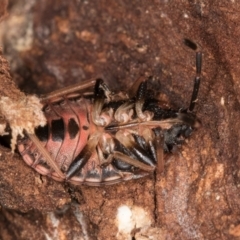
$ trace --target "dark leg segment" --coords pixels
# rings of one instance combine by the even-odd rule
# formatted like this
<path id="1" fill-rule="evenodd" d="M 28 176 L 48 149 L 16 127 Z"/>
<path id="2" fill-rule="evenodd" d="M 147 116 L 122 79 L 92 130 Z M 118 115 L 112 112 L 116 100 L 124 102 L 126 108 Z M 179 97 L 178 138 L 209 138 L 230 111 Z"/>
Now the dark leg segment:
<path id="1" fill-rule="evenodd" d="M 136 142 L 142 149 L 147 150 L 147 147 L 145 139 L 143 137 L 136 134 L 132 134 L 134 138 L 134 139 Z"/>
<path id="2" fill-rule="evenodd" d="M 194 86 L 191 99 L 189 108 L 188 109 L 190 112 L 194 110 L 195 104 L 197 100 L 198 94 L 200 83 L 201 77 L 199 75 L 201 74 L 202 58 L 202 54 L 201 52 L 197 52 L 196 55 L 196 75 L 194 83 Z"/>
<path id="3" fill-rule="evenodd" d="M 147 94 L 147 82 L 149 79 L 146 80 L 141 82 L 137 91 L 135 107 L 135 110 L 138 117 L 141 121 L 150 121 L 154 115 L 153 112 L 148 111 L 144 111 L 143 113 L 143 106 L 145 102 Z"/>
<path id="4" fill-rule="evenodd" d="M 155 167 L 151 166 L 148 165 L 141 162 L 140 161 L 130 157 L 120 152 L 115 151 L 113 154 L 113 158 L 118 159 L 133 166 L 146 171 L 149 172 L 154 171 Z"/>
<path id="5" fill-rule="evenodd" d="M 68 179 L 70 178 L 84 167 L 88 160 L 96 149 L 97 143 L 98 145 L 99 137 L 100 136 L 95 136 L 90 139 L 88 143 L 74 160 L 69 167 L 69 168 L 66 174 L 66 179 Z"/>
<path id="6" fill-rule="evenodd" d="M 131 135 L 128 139 L 128 136 L 124 136 L 118 135 L 119 139 L 114 139 L 115 143 L 115 151 L 121 152 L 135 159 L 138 159 L 138 161 L 155 168 L 155 166 L 154 159 L 151 159 L 151 157 L 149 157 L 149 153 L 145 150 L 143 149 L 135 142 L 133 137 Z M 133 139 L 133 141 L 130 140 L 131 136 Z"/>
<path id="7" fill-rule="evenodd" d="M 104 126 L 105 124 L 104 119 L 100 117 L 102 109 L 105 101 L 105 97 L 104 92 L 102 88 L 100 88 L 101 84 L 103 84 L 103 80 L 101 79 L 97 79 L 95 87 L 94 95 L 94 99 L 92 115 L 92 119 L 95 124 L 99 126 Z"/>
<path id="8" fill-rule="evenodd" d="M 140 83 L 137 93 L 136 99 L 135 108 L 137 115 L 141 120 L 145 120 L 146 116 L 145 115 L 142 111 L 143 106 L 145 99 L 147 88 L 147 81 L 144 81 Z"/>
<path id="9" fill-rule="evenodd" d="M 202 62 L 202 52 L 197 52 L 196 55 L 196 71 L 197 75 L 200 75 L 201 74 Z"/>
<path id="10" fill-rule="evenodd" d="M 98 126 L 105 126 L 109 124 L 109 122 L 111 122 L 113 111 L 109 110 L 110 111 L 102 111 L 105 103 L 110 100 L 111 96 L 111 92 L 108 87 L 103 81 L 102 79 L 97 79 L 95 87 L 94 98 L 93 108 L 92 115 L 92 121 Z"/>

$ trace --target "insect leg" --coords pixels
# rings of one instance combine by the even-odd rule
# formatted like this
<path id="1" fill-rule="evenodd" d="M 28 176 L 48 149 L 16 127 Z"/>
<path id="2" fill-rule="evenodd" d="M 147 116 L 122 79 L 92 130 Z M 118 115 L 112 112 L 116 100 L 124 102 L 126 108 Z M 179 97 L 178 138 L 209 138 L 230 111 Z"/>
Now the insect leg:
<path id="1" fill-rule="evenodd" d="M 109 154 L 107 158 L 105 158 L 103 152 L 101 148 L 102 147 L 98 145 L 97 147 L 97 151 L 100 164 L 101 168 L 102 166 L 106 166 L 109 165 L 112 161 L 112 154 Z"/>
<path id="2" fill-rule="evenodd" d="M 196 76 L 194 81 L 194 85 L 191 99 L 190 104 L 188 109 L 190 112 L 194 110 L 195 104 L 197 100 L 199 88 L 200 87 L 200 83 L 201 77 L 200 78 L 201 73 L 202 61 L 202 54 L 201 52 L 197 52 L 196 55 Z"/>
<path id="3" fill-rule="evenodd" d="M 138 78 L 132 85 L 128 91 L 128 94 L 130 98 L 131 98 L 135 97 L 141 83 L 145 81 L 146 79 L 146 77 L 142 76 Z"/>
<path id="4" fill-rule="evenodd" d="M 106 85 L 102 79 L 96 79 L 95 90 L 94 94 L 95 96 L 94 95 L 95 98 L 99 96 L 103 96 L 104 95 L 109 101 L 110 99 L 110 97 L 112 93 L 107 85 L 107 83 Z"/>
<path id="5" fill-rule="evenodd" d="M 136 113 L 140 120 L 145 121 L 150 121 L 152 118 L 154 114 L 152 112 L 148 111 L 143 112 L 142 110 L 145 100 L 147 93 L 147 80 L 143 81 L 142 81 L 139 86 L 137 92 L 135 107 Z"/>
<path id="6" fill-rule="evenodd" d="M 52 92 L 48 94 L 45 97 L 44 94 L 41 98 L 41 102 L 44 103 L 53 99 L 61 97 L 61 96 L 65 96 L 71 93 L 77 92 L 81 92 L 83 93 L 87 91 L 85 90 L 92 88 L 96 83 L 96 78 L 92 78 L 92 79 L 87 80 L 83 82 L 72 85 L 68 87 L 63 88 Z"/>
<path id="7" fill-rule="evenodd" d="M 155 161 L 155 165 L 157 162 L 157 157 L 155 147 L 155 135 L 153 131 L 149 128 L 142 128 L 141 132 L 140 130 L 140 134 L 141 134 L 143 139 L 145 140 L 145 144 L 146 146 L 145 148 L 150 152 L 152 156 Z M 160 127 L 156 128 L 159 129 L 160 129 Z"/>
<path id="8" fill-rule="evenodd" d="M 113 116 L 113 109 L 106 109 L 106 111 L 102 112 L 102 109 L 106 99 L 110 99 L 111 92 L 110 91 L 106 84 L 101 79 L 97 79 L 95 87 L 94 100 L 92 114 L 92 120 L 96 125 L 100 126 L 104 126 L 108 125 L 111 121 Z"/>
<path id="9" fill-rule="evenodd" d="M 43 146 L 42 144 L 36 136 L 35 134 L 27 134 L 34 144 L 35 144 L 39 151 L 52 169 L 62 178 L 65 178 L 64 174 L 61 171 L 56 163 L 52 158 L 48 152 Z"/>
<path id="10" fill-rule="evenodd" d="M 101 80 L 97 80 L 95 87 L 94 98 L 93 108 L 92 113 L 92 118 L 93 122 L 97 125 L 104 126 L 105 122 L 104 121 L 100 116 L 102 109 L 103 106 L 105 101 L 105 97 L 104 92 L 100 87 L 101 83 L 103 83 L 103 81 Z"/>
<path id="11" fill-rule="evenodd" d="M 127 103 L 124 103 L 119 107 L 118 108 L 115 112 L 114 116 L 115 120 L 121 124 L 123 124 L 127 123 L 132 120 L 132 118 L 134 113 L 133 106 L 134 108 L 134 103 L 129 102 L 125 102 Z"/>
<path id="12" fill-rule="evenodd" d="M 96 134 L 91 136 L 87 144 L 83 149 L 76 157 L 72 163 L 70 165 L 68 170 L 67 171 L 66 175 L 66 179 L 69 179 L 70 178 L 82 168 L 84 167 L 88 160 L 91 156 L 96 148 L 97 145 L 99 140 L 100 135 Z"/>
<path id="13" fill-rule="evenodd" d="M 97 148 L 98 156 L 100 163 L 101 166 L 105 166 L 109 165 L 112 161 L 112 152 L 114 151 L 115 145 L 113 138 L 108 134 L 103 134 L 100 139 Z M 106 157 L 107 155 L 107 159 Z"/>
<path id="14" fill-rule="evenodd" d="M 102 166 L 105 166 L 111 163 L 115 158 L 116 162 L 118 160 L 128 164 L 124 166 L 118 162 L 119 166 L 118 168 L 124 171 L 124 169 L 131 169 L 131 166 L 134 166 L 146 171 L 153 171 L 155 168 L 155 164 L 153 160 L 149 157 L 149 153 L 135 142 L 133 136 L 129 134 L 124 135 L 124 133 L 118 132 L 115 138 L 107 134 L 102 136 L 97 147 L 98 147 L 98 155 Z M 108 157 L 105 160 L 104 155 Z"/>
<path id="15" fill-rule="evenodd" d="M 150 166 L 144 163 L 140 162 L 140 161 L 130 157 L 121 152 L 115 151 L 113 153 L 113 157 L 114 159 L 118 159 L 124 162 L 141 169 L 146 171 L 150 172 L 155 170 L 155 167 L 154 166 Z"/>
<path id="16" fill-rule="evenodd" d="M 155 168 L 155 163 L 153 158 L 152 160 L 152 156 L 150 156 L 148 152 L 139 146 L 134 140 L 133 136 L 130 134 L 125 135 L 125 134 L 120 131 L 116 134 L 116 139 L 114 139 L 115 143 L 115 151 L 123 152 L 124 153 L 132 157 L 133 158 L 138 159 L 145 164 L 149 165 Z"/>
<path id="17" fill-rule="evenodd" d="M 132 136 L 133 134 L 134 139 L 139 146 L 144 149 L 147 149 L 147 144 L 144 138 L 141 136 L 137 134 L 133 133 Z"/>

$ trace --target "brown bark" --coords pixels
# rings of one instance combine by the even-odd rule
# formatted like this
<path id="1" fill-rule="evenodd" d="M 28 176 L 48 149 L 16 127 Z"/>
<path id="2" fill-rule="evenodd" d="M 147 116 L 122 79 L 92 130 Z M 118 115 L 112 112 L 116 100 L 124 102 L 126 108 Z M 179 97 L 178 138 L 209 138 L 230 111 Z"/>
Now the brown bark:
<path id="1" fill-rule="evenodd" d="M 196 110 L 202 125 L 177 152 L 166 158 L 165 170 L 163 176 L 157 176 L 156 181 L 153 176 L 137 180 L 99 188 L 82 186 L 76 187 L 54 181 L 35 172 L 26 165 L 18 154 L 12 156 L 9 149 L 0 147 L 0 203 L 2 207 L 0 214 L 0 239 L 45 239 L 47 235 L 54 239 L 95 239 L 131 239 L 118 230 L 119 222 L 116 217 L 120 207 L 124 205 L 131 210 L 132 218 L 136 217 L 138 223 L 130 234 L 136 239 L 178 239 L 239 239 L 240 235 L 239 214 L 240 216 L 239 187 L 240 180 L 239 167 L 239 132 L 240 86 L 239 82 L 240 70 L 238 64 L 240 57 L 239 45 L 240 37 L 239 20 L 240 4 L 236 1 L 183 1 L 179 0 L 173 1 L 80 1 L 76 0 L 66 1 L 49 0 L 35 1 L 22 0 L 17 2 L 13 1 L 9 6 L 9 15 L 1 25 L 1 34 L 4 58 L 1 53 L 0 90 L 1 95 L 14 97 L 18 92 L 13 82 L 17 83 L 21 90 L 28 93 L 43 93 L 96 76 L 101 76 L 113 90 L 125 89 L 142 74 L 154 76 L 153 87 L 177 109 L 187 107 L 189 103 L 195 74 L 195 52 L 183 44 L 185 38 L 195 42 L 204 55 L 203 62 L 202 81 Z M 13 81 L 10 77 L 9 71 L 5 58 L 9 60 Z M 146 222 L 139 220 L 143 215 Z M 69 201 L 74 200 L 74 204 Z"/>

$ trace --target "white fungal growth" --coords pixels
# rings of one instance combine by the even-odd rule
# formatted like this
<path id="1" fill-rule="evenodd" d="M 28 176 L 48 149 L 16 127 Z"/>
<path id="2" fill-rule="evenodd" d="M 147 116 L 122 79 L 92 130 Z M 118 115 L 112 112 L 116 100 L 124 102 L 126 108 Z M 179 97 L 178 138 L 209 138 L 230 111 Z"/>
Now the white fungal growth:
<path id="1" fill-rule="evenodd" d="M 9 125 L 12 131 L 11 149 L 14 151 L 17 141 L 17 135 L 23 136 L 24 129 L 28 133 L 32 134 L 37 126 L 44 126 L 46 123 L 46 119 L 42 111 L 42 104 L 40 103 L 40 99 L 35 96 L 28 96 L 18 99 L 20 100 L 14 101 L 8 97 L 0 97 L 0 112 L 1 114 Z M 4 129 L 4 125 L 0 127 L 0 135 L 5 135 Z"/>
<path id="2" fill-rule="evenodd" d="M 135 206 L 131 207 L 131 208 L 126 205 L 123 205 L 118 208 L 116 219 L 116 223 L 118 228 L 117 239 L 122 240 L 122 239 L 131 240 L 132 238 L 132 233 L 133 233 L 135 229 L 139 229 L 149 227 L 152 223 L 152 221 L 148 212 L 143 209 L 143 208 Z"/>
<path id="3" fill-rule="evenodd" d="M 225 104 L 224 96 L 223 98 L 222 96 L 220 102 L 223 107 Z"/>
<path id="4" fill-rule="evenodd" d="M 120 233 L 124 233 L 128 234 L 131 233 L 132 229 L 134 228 L 134 224 L 132 220 L 132 212 L 130 208 L 127 206 L 125 205 L 120 207 L 119 206 L 117 215 L 118 231 Z"/>

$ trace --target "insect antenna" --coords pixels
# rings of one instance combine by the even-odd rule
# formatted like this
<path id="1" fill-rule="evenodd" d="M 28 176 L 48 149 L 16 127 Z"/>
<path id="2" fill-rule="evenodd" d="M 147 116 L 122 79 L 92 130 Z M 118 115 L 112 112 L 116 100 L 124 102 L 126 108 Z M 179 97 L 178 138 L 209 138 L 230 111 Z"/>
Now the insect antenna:
<path id="1" fill-rule="evenodd" d="M 191 99 L 190 104 L 188 110 L 188 111 L 192 112 L 194 110 L 195 104 L 197 101 L 198 93 L 200 85 L 201 78 L 200 74 L 201 76 L 202 60 L 202 52 L 197 52 L 196 55 L 196 76 L 194 81 L 194 85 Z"/>

